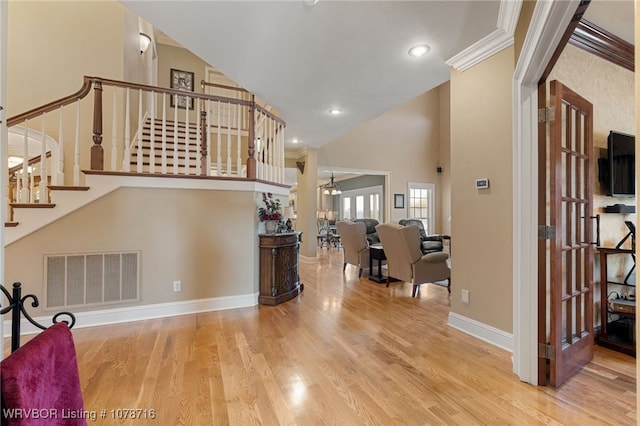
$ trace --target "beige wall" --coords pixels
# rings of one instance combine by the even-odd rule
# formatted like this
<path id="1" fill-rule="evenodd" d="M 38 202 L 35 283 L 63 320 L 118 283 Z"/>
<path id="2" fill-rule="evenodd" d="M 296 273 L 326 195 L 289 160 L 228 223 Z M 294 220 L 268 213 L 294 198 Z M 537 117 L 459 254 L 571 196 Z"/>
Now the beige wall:
<path id="1" fill-rule="evenodd" d="M 8 84 L 8 98 L 9 116 L 14 115 L 75 92 L 81 87 L 83 75 L 98 76 L 114 79 L 121 79 L 123 75 L 124 9 L 117 1 L 87 2 L 38 2 L 10 1 L 9 5 Z"/>
<path id="2" fill-rule="evenodd" d="M 439 177 L 439 187 L 437 188 L 439 205 L 437 204 L 439 213 L 437 218 L 436 227 L 440 233 L 451 235 L 451 124 L 450 82 L 442 84 L 439 88 L 440 96 L 440 148 L 439 152 L 440 160 L 440 165 L 443 170 Z"/>
<path id="3" fill-rule="evenodd" d="M 514 68 L 514 47 L 512 46 L 466 71 L 451 73 L 451 119 L 452 269 L 452 312 L 507 332 L 512 331 L 512 166 L 512 83 Z M 476 190 L 474 181 L 479 178 L 490 178 L 490 188 L 486 190 Z M 470 290 L 470 305 L 462 304 L 460 298 L 462 289 Z"/>
<path id="4" fill-rule="evenodd" d="M 115 0 L 95 2 L 37 2 L 9 1 L 7 85 L 7 115 L 11 117 L 73 93 L 81 88 L 84 76 L 94 76 L 120 80 L 141 81 L 144 64 L 139 52 L 139 42 L 137 19 Z M 64 123 L 72 123 L 65 131 L 62 137 L 58 134 L 59 117 L 58 112 L 53 112 L 47 115 L 46 133 L 57 141 L 64 140 L 65 162 L 65 182 L 71 185 L 74 151 L 76 106 L 64 109 Z M 89 168 L 89 151 L 92 144 L 91 136 L 93 109 L 93 93 L 82 100 L 80 133 L 85 136 L 80 142 L 81 168 Z M 105 88 L 104 97 L 105 124 L 111 122 L 111 93 Z M 38 131 L 42 129 L 41 120 L 31 120 L 28 126 Z M 104 145 L 110 141 L 110 129 L 105 128 Z M 109 162 L 109 150 L 105 148 L 105 160 Z"/>
<path id="5" fill-rule="evenodd" d="M 389 178 L 390 186 L 387 190 L 387 199 L 385 205 L 392 205 L 392 196 L 396 193 L 407 194 L 408 182 L 434 183 L 436 187 L 436 206 L 442 205 L 442 176 L 449 173 L 446 167 L 442 175 L 437 173 L 436 169 L 441 163 L 441 146 L 448 133 L 442 133 L 442 119 L 441 108 L 446 106 L 446 101 L 441 104 L 441 98 L 449 95 L 445 87 L 441 86 L 415 98 L 403 105 L 359 126 L 344 136 L 329 143 L 318 151 L 318 165 L 390 172 Z M 387 221 L 395 222 L 407 217 L 406 209 L 391 209 L 391 216 Z M 443 212 L 439 209 L 436 213 L 436 232 L 443 232 Z"/>
<path id="6" fill-rule="evenodd" d="M 257 236 L 258 222 L 256 209 L 259 192 L 122 188 L 102 198 L 13 244 L 6 247 L 6 282 L 22 281 L 26 293 L 44 295 L 43 256 L 47 254 L 70 254 L 135 250 L 141 250 L 141 305 L 256 293 L 258 280 Z M 172 287 L 173 280 L 182 280 L 182 292 L 174 293 Z M 34 309 L 30 314 L 41 315 L 42 310 Z M 74 313 L 92 309 L 74 308 Z"/>

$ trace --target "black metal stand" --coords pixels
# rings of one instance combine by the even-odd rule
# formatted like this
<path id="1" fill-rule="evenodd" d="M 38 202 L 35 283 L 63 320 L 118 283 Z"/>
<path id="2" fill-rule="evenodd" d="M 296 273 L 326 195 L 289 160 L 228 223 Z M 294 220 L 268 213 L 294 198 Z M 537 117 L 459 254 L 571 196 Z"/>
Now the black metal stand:
<path id="1" fill-rule="evenodd" d="M 632 253 L 631 255 L 633 259 L 634 264 L 626 276 L 624 280 L 624 284 L 628 284 L 629 279 L 636 267 L 635 246 L 635 225 L 629 221 L 625 221 L 626 226 L 629 228 L 629 232 L 625 236 L 616 246 L 616 249 L 620 249 L 627 239 L 631 238 Z"/>
<path id="2" fill-rule="evenodd" d="M 17 282 L 13 284 L 13 294 L 10 294 L 4 286 L 0 284 L 0 289 L 5 296 L 9 300 L 9 305 L 0 309 L 0 314 L 3 315 L 11 311 L 12 317 L 11 349 L 14 353 L 20 346 L 20 328 L 21 322 L 20 317 L 22 313 L 31 324 L 45 331 L 47 327 L 40 324 L 31 317 L 25 308 L 25 303 L 30 297 L 32 300 L 31 305 L 34 309 L 39 306 L 38 298 L 34 295 L 30 294 L 23 296 L 21 294 L 21 283 Z M 65 322 L 71 328 L 75 325 L 76 319 L 72 313 L 68 312 L 59 312 L 53 316 L 52 323 Z M 67 315 L 70 318 L 59 320 L 59 316 Z"/>

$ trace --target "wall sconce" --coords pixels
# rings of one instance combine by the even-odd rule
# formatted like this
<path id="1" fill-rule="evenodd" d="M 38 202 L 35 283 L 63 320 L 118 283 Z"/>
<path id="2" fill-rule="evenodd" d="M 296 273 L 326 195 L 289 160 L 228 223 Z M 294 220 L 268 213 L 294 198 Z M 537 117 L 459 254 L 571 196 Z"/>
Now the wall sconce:
<path id="1" fill-rule="evenodd" d="M 296 164 L 297 168 L 300 170 L 301 174 L 304 174 L 305 164 L 305 162 L 303 161 L 297 161 Z"/>
<path id="2" fill-rule="evenodd" d="M 139 35 L 140 39 L 140 53 L 141 55 L 145 53 L 152 41 L 150 37 L 146 34 L 141 32 Z"/>

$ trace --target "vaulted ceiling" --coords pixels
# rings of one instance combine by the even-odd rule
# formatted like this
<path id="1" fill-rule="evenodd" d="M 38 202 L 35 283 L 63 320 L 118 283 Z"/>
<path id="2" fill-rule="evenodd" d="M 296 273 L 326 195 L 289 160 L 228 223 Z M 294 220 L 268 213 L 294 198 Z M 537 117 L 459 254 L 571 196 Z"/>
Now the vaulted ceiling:
<path id="1" fill-rule="evenodd" d="M 345 134 L 360 124 L 396 107 L 448 80 L 453 59 L 479 41 L 504 30 L 506 13 L 516 13 L 504 8 L 518 2 L 511 0 L 349 1 L 311 0 L 275 1 L 150 1 L 120 0 L 124 5 L 151 23 L 158 29 L 279 110 L 287 122 L 287 146 L 320 147 Z M 634 0 L 592 0 L 585 15 L 586 19 L 631 43 L 634 39 Z M 431 46 L 430 54 L 420 58 L 408 56 L 409 48 L 421 42 Z M 341 108 L 343 115 L 331 116 L 328 112 L 333 107 Z M 300 139 L 299 146 L 291 142 L 292 138 Z"/>

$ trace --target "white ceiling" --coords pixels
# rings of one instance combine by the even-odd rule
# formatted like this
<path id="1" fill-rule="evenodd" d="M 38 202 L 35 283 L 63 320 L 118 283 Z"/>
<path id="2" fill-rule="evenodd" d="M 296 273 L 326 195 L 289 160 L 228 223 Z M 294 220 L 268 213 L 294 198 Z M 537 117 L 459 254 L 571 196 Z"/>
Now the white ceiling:
<path id="1" fill-rule="evenodd" d="M 498 23 L 500 0 L 360 1 L 341 1 L 319 0 L 314 6 L 312 0 L 266 1 L 148 1 L 120 0 L 124 5 L 176 41 L 280 111 L 287 124 L 287 146 L 292 148 L 291 138 L 298 138 L 301 146 L 320 147 L 345 134 L 359 125 L 449 80 L 450 67 L 444 62 L 495 30 Z M 632 43 L 634 39 L 634 0 L 593 0 L 584 15 L 586 19 Z M 417 43 L 428 43 L 432 49 L 428 57 L 412 58 L 406 52 Z M 337 117 L 329 116 L 328 109 L 339 106 L 345 113 Z M 329 175 L 330 170 L 318 174 Z M 345 171 L 336 171 L 337 177 Z"/>
<path id="2" fill-rule="evenodd" d="M 311 7 L 311 1 L 123 1 L 122 3 L 176 41 L 280 111 L 287 124 L 287 139 L 298 138 L 302 146 L 319 147 L 343 135 L 358 125 L 400 105 L 448 80 L 450 69 L 445 61 L 497 29 L 500 0 L 420 1 L 335 1 L 321 0 Z M 418 43 L 428 43 L 432 49 L 428 56 L 416 59 L 408 55 L 409 48 Z M 337 117 L 329 116 L 328 109 L 339 106 L 345 113 Z"/>

